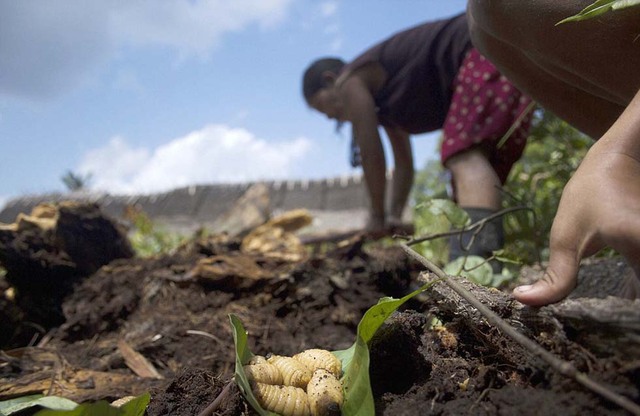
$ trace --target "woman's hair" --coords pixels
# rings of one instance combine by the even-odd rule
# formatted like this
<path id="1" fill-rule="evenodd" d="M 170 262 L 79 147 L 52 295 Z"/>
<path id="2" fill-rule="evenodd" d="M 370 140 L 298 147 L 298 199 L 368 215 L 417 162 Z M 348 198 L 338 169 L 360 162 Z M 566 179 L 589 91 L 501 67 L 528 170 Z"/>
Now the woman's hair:
<path id="1" fill-rule="evenodd" d="M 317 92 L 321 89 L 327 87 L 326 82 L 323 78 L 322 74 L 326 71 L 329 71 L 338 74 L 345 64 L 345 62 L 338 58 L 328 57 L 319 59 L 310 64 L 304 73 L 303 80 L 303 94 L 306 101 L 307 101 Z"/>

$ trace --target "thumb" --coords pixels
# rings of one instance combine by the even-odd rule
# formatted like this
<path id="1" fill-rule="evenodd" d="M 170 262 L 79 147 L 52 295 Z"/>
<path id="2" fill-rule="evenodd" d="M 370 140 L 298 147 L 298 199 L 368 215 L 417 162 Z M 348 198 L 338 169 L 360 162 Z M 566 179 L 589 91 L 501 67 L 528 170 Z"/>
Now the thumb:
<path id="1" fill-rule="evenodd" d="M 570 294 L 576 286 L 578 269 L 579 269 L 579 258 L 574 250 L 552 248 L 550 255 L 550 259 L 549 264 L 542 278 L 533 284 L 520 286 L 516 287 L 512 293 L 515 299 L 527 305 L 534 306 L 542 306 L 560 301 Z"/>

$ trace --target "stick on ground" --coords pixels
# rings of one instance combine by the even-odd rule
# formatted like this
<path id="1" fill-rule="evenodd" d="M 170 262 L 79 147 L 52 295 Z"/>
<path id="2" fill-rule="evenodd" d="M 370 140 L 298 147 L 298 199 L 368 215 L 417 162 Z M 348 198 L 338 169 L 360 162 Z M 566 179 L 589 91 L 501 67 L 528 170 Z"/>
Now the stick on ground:
<path id="1" fill-rule="evenodd" d="M 487 320 L 527 350 L 544 361 L 561 374 L 571 378 L 593 392 L 598 394 L 635 415 L 640 416 L 640 406 L 627 398 L 616 393 L 602 385 L 592 380 L 585 374 L 580 372 L 569 362 L 560 359 L 515 329 L 477 299 L 470 292 L 430 261 L 419 254 L 405 244 L 401 243 L 403 250 L 412 258 L 419 262 L 479 311 Z"/>

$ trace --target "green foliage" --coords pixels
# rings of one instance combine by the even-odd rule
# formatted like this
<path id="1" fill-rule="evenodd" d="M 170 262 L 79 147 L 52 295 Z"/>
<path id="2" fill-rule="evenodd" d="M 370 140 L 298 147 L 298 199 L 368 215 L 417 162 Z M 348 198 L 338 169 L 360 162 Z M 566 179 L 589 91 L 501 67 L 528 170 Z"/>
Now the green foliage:
<path id="1" fill-rule="evenodd" d="M 249 382 L 244 371 L 244 365 L 248 363 L 254 355 L 248 348 L 247 333 L 240 319 L 234 314 L 229 314 L 229 318 L 231 323 L 234 338 L 235 352 L 235 381 L 244 397 L 258 414 L 262 416 L 268 416 L 274 414 L 263 409 L 259 404 L 253 393 Z"/>
<path id="2" fill-rule="evenodd" d="M 450 231 L 462 229 L 471 225 L 468 214 L 451 200 L 441 199 L 433 199 L 421 203 L 416 209 L 416 231 L 418 236 L 423 237 L 431 236 L 435 238 L 414 246 L 412 248 L 437 265 L 443 266 L 445 273 L 452 275 L 463 276 L 478 284 L 491 287 L 497 287 L 514 278 L 514 274 L 506 267 L 499 273 L 494 273 L 493 269 L 489 262 L 492 258 L 505 264 L 519 264 L 501 250 L 494 252 L 490 260 L 472 255 L 461 257 L 449 262 L 448 236 Z"/>
<path id="3" fill-rule="evenodd" d="M 424 169 L 416 173 L 412 195 L 413 216 L 416 235 L 421 236 L 443 233 L 449 231 L 451 222 L 447 219 L 447 214 L 439 211 L 437 206 L 431 203 L 435 200 L 443 200 L 447 197 L 446 186 L 448 179 L 439 161 L 432 161 L 427 162 Z M 413 249 L 439 266 L 448 262 L 448 243 L 446 239 L 436 239 L 423 242 L 413 247 Z"/>
<path id="4" fill-rule="evenodd" d="M 78 406 L 78 404 L 70 400 L 64 398 L 53 396 L 44 396 L 41 394 L 24 396 L 0 402 L 0 415 L 6 416 L 20 412 L 37 406 L 57 410 L 71 410 Z"/>
<path id="5" fill-rule="evenodd" d="M 504 216 L 505 246 L 501 253 L 494 253 L 496 259 L 513 269 L 509 264 L 530 264 L 548 258 L 548 245 L 550 229 L 565 185 L 580 164 L 593 141 L 549 112 L 538 110 L 535 115 L 527 147 L 522 157 L 515 165 L 504 188 L 503 208 L 525 207 L 529 209 L 512 212 Z M 430 162 L 416 177 L 416 186 L 412 195 L 416 235 L 420 237 L 443 233 L 467 224 L 463 211 L 452 202 L 435 201 L 446 196 L 443 169 L 439 162 Z M 443 266 L 448 262 L 448 242 L 445 237 L 422 243 L 415 247 L 418 252 L 438 265 Z M 506 270 L 503 274 L 495 275 L 490 279 L 475 267 L 472 263 L 452 265 L 450 270 L 461 270 L 468 274 L 479 275 L 472 278 L 481 281 L 491 281 L 490 286 L 497 286 L 512 275 L 513 270 Z"/>
<path id="6" fill-rule="evenodd" d="M 146 408 L 150 400 L 150 395 L 147 393 L 135 398 L 120 407 L 114 407 L 105 401 L 101 401 L 80 405 L 68 399 L 56 396 L 44 396 L 40 394 L 20 397 L 5 401 L 0 402 L 0 415 L 5 416 L 16 414 L 25 410 L 37 407 L 41 407 L 46 408 L 36 413 L 35 416 L 143 416 Z"/>
<path id="7" fill-rule="evenodd" d="M 630 7 L 640 5 L 640 0 L 597 0 L 597 1 L 583 9 L 577 14 L 564 19 L 557 23 L 557 25 L 569 22 L 580 21 L 592 18 L 613 10 L 619 10 Z"/>
<path id="8" fill-rule="evenodd" d="M 513 279 L 514 275 L 508 268 L 504 267 L 500 273 L 494 273 L 493 269 L 487 259 L 479 256 L 468 256 L 464 257 L 460 257 L 446 264 L 443 270 L 446 274 L 457 276 L 462 276 L 479 285 L 490 287 L 499 287 L 503 284 Z M 495 258 L 506 263 L 512 262 L 508 259 L 498 256 Z"/>
<path id="9" fill-rule="evenodd" d="M 142 211 L 136 210 L 132 210 L 127 213 L 128 220 L 132 221 L 134 229 L 129 236 L 132 245 L 137 254 L 142 257 L 148 257 L 159 254 L 168 253 L 175 249 L 185 242 L 186 238 L 178 234 L 169 232 L 160 228 L 152 222 L 148 215 Z"/>
<path id="10" fill-rule="evenodd" d="M 373 416 L 375 412 L 373 397 L 369 376 L 369 353 L 368 344 L 382 324 L 405 302 L 430 288 L 434 282 L 425 285 L 400 299 L 387 297 L 380 299 L 378 303 L 367 310 L 358 325 L 355 343 L 350 348 L 332 352 L 341 360 L 343 373 L 341 380 L 345 393 L 345 399 L 342 411 L 342 416 Z M 243 365 L 249 362 L 253 355 L 247 345 L 247 332 L 238 317 L 233 314 L 229 314 L 235 345 L 235 380 L 245 398 L 260 416 L 272 416 L 276 415 L 261 408 L 252 392 L 244 371 Z"/>
<path id="11" fill-rule="evenodd" d="M 146 393 L 131 400 L 120 407 L 111 406 L 107 401 L 99 401 L 94 403 L 82 404 L 71 410 L 42 410 L 34 416 L 143 416 L 150 399 L 149 393 Z"/>
<path id="12" fill-rule="evenodd" d="M 515 165 L 504 188 L 507 196 L 504 203 L 505 207 L 524 206 L 532 210 L 515 212 L 505 217 L 505 253 L 508 257 L 520 259 L 524 263 L 529 264 L 547 259 L 548 253 L 548 244 L 550 230 L 564 187 L 581 162 L 592 143 L 591 139 L 578 131 L 548 111 L 540 111 L 535 118 L 526 149 L 521 159 Z"/>
<path id="13" fill-rule="evenodd" d="M 428 160 L 423 169 L 416 172 L 414 183 L 412 190 L 411 199 L 415 206 L 432 199 L 441 199 L 446 198 L 447 194 L 446 189 L 449 179 L 440 162 L 436 160 Z"/>

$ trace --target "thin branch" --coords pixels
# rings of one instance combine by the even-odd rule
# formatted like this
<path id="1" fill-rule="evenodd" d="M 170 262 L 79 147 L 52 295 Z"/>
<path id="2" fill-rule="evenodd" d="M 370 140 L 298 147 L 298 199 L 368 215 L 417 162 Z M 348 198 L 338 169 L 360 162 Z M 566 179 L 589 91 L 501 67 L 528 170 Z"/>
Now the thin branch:
<path id="1" fill-rule="evenodd" d="M 481 302 L 459 283 L 452 278 L 430 261 L 413 250 L 408 245 L 401 243 L 403 250 L 411 257 L 416 260 L 442 280 L 454 291 L 479 311 L 488 321 L 531 353 L 544 361 L 561 374 L 571 378 L 593 392 L 598 394 L 635 415 L 640 415 L 640 406 L 627 398 L 614 392 L 602 385 L 590 379 L 585 374 L 580 372 L 569 362 L 562 360 L 546 350 L 534 341 L 519 332 Z"/>
<path id="2" fill-rule="evenodd" d="M 213 402 L 206 407 L 203 411 L 198 414 L 198 416 L 209 416 L 213 414 L 217 409 L 222 401 L 229 393 L 231 387 L 234 382 L 235 381 L 231 380 L 227 384 Z"/>
<path id="3" fill-rule="evenodd" d="M 400 239 L 404 238 L 408 240 L 405 244 L 409 246 L 435 239 L 456 235 L 460 235 L 467 231 L 475 230 L 474 236 L 478 234 L 483 228 L 486 223 L 492 220 L 500 217 L 512 212 L 523 210 L 531 210 L 531 208 L 522 206 L 517 206 L 503 209 L 492 214 L 472 224 L 461 229 L 429 235 L 417 238 L 409 238 L 401 236 L 393 236 Z"/>

